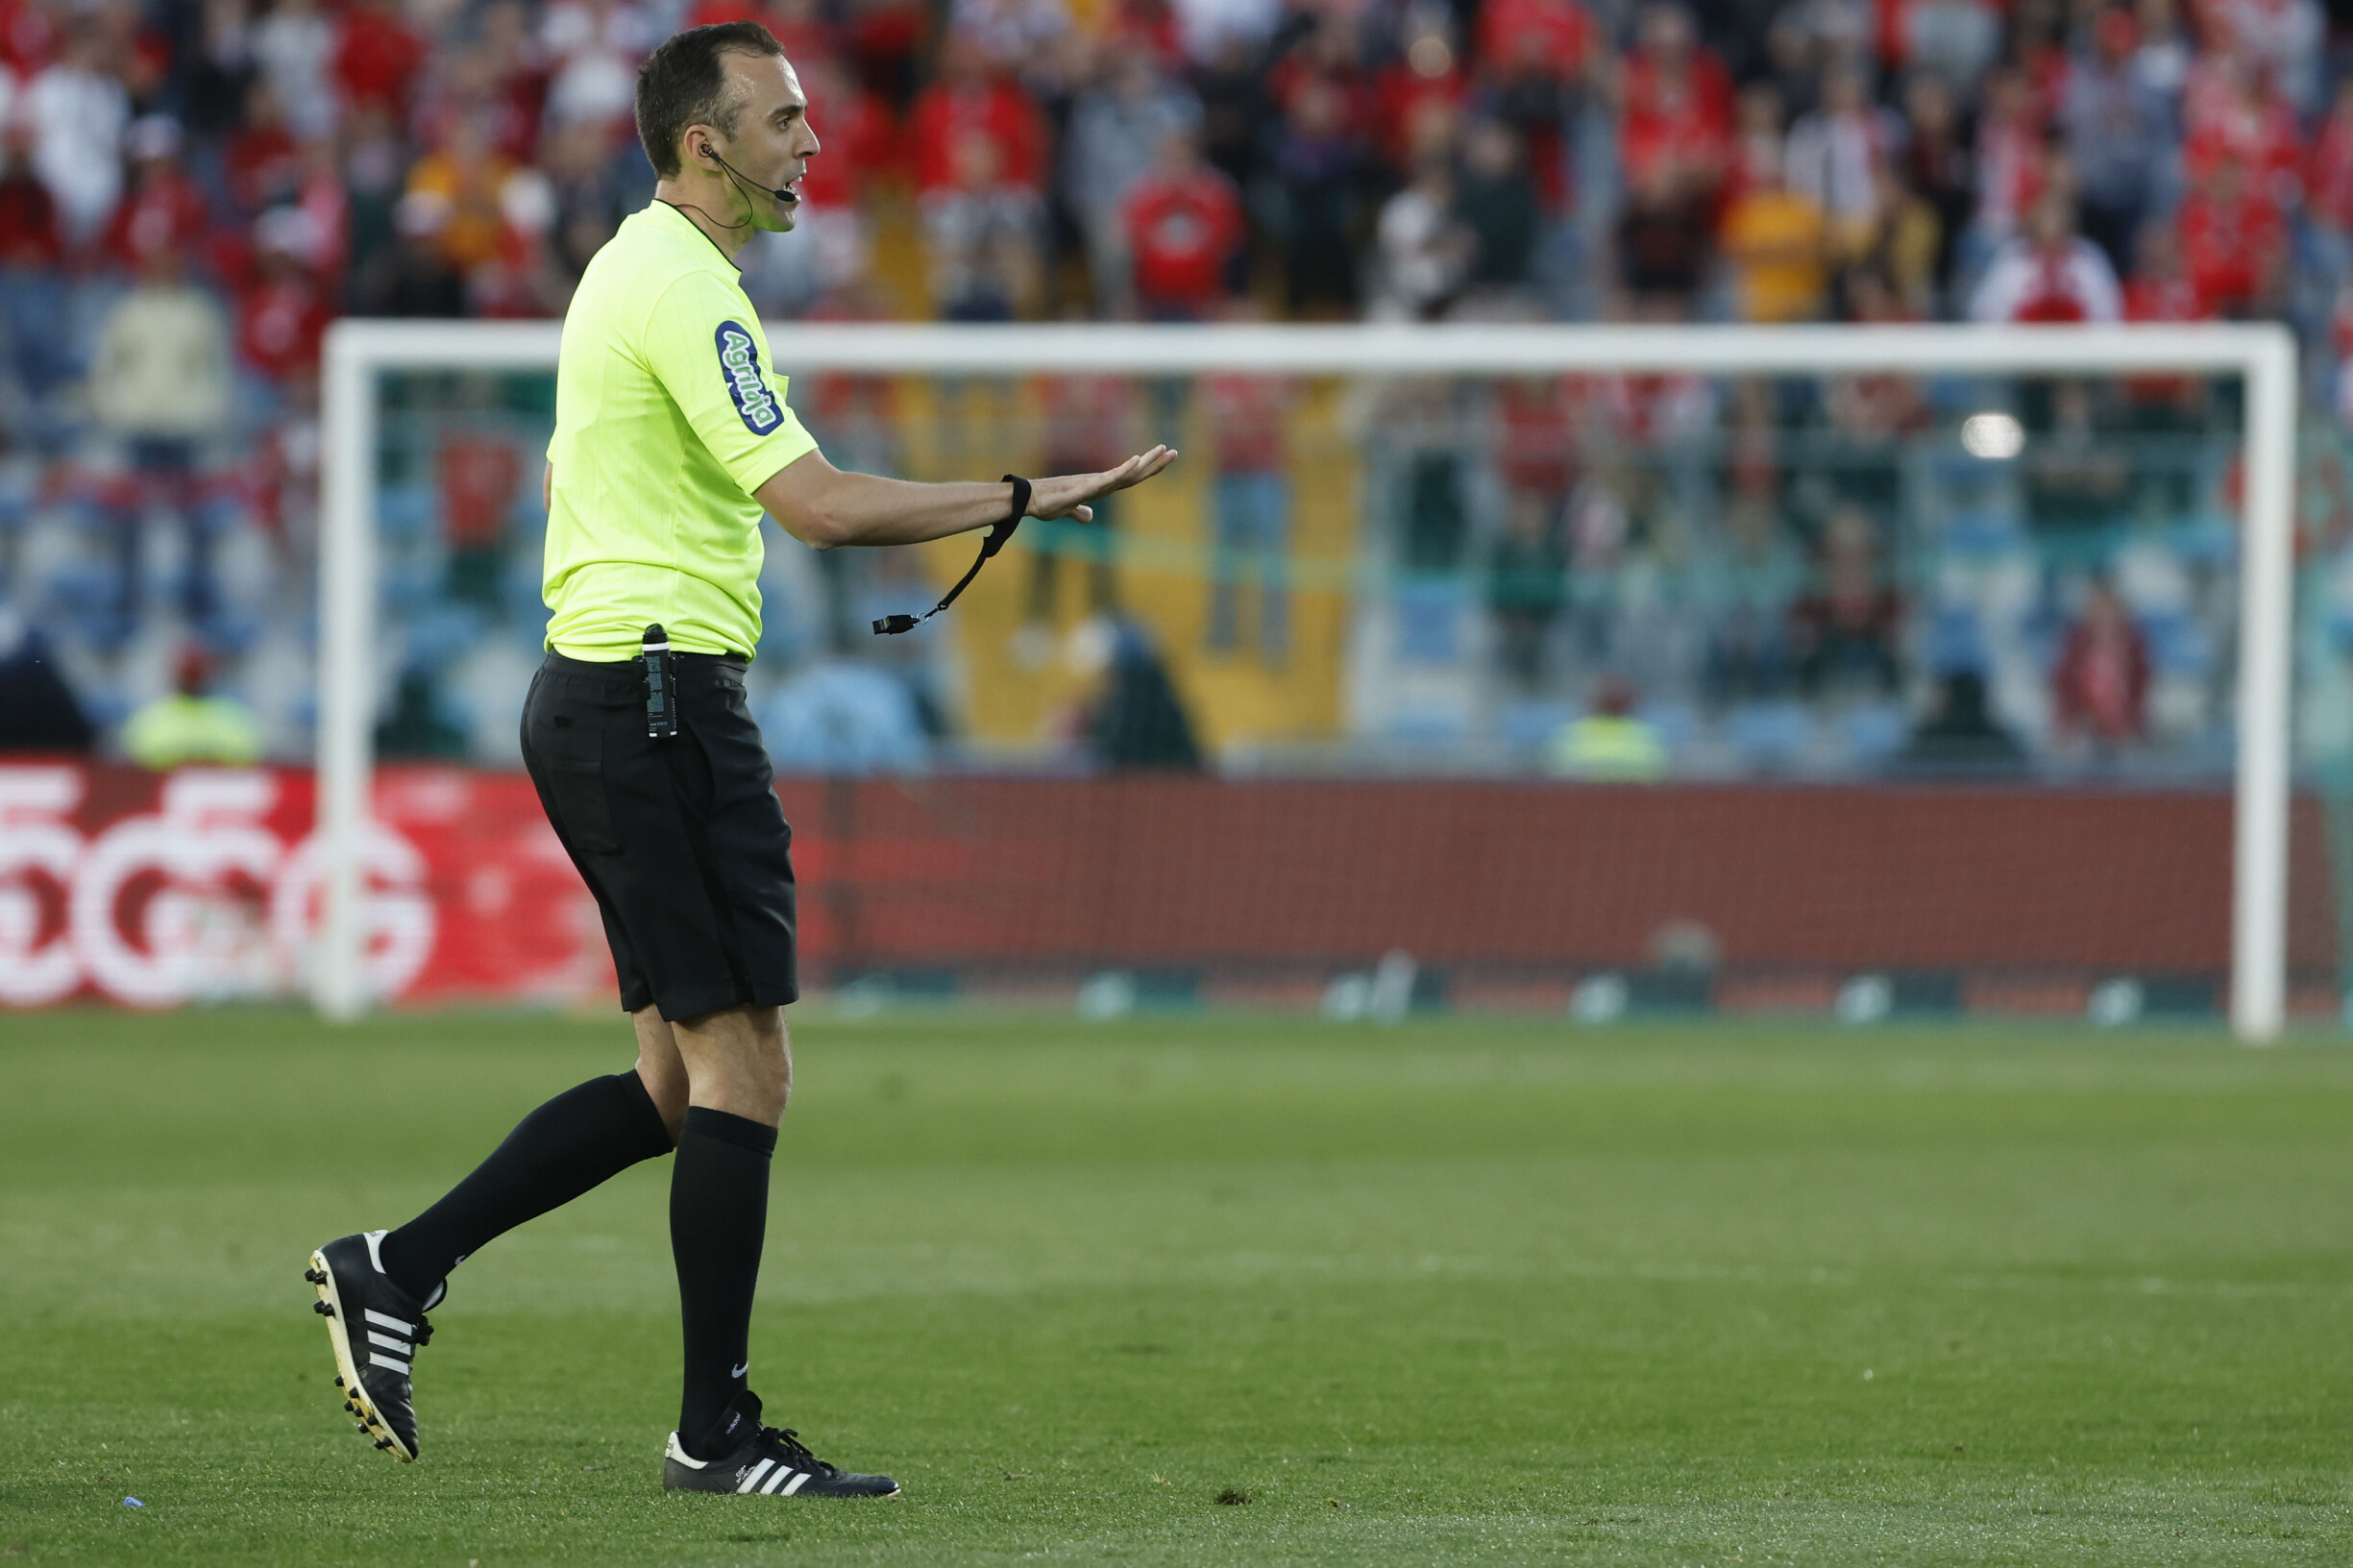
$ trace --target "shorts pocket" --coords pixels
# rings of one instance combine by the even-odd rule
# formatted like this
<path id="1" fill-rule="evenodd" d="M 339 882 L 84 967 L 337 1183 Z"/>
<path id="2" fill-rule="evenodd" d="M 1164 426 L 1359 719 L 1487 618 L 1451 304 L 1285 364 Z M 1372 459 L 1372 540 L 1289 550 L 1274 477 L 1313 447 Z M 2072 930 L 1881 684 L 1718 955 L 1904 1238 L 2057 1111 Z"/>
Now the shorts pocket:
<path id="1" fill-rule="evenodd" d="M 558 819 L 557 826 L 580 853 L 610 854 L 621 849 L 603 776 L 603 733 L 601 725 L 557 726 L 551 725 L 539 730 L 536 748 L 547 776 L 547 791 Z"/>

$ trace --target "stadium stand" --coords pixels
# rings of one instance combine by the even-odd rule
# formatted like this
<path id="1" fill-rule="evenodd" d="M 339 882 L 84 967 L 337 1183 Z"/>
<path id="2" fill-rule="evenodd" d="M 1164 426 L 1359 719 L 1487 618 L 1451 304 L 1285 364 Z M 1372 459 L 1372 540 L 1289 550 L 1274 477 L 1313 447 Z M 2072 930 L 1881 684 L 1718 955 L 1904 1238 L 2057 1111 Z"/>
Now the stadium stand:
<path id="1" fill-rule="evenodd" d="M 748 252 L 747 285 L 772 317 L 839 319 L 2288 320 L 2308 351 L 2313 551 L 2329 647 L 2353 625 L 2333 563 L 2352 527 L 2337 367 L 2353 343 L 2353 97 L 2339 33 L 2315 1 L 1715 0 L 1704 6 L 1542 0 L 776 0 L 764 7 L 600 0 L 5 1 L 0 22 L 0 600 L 43 641 L 107 747 L 199 644 L 280 760 L 308 753 L 319 338 L 335 315 L 553 317 L 586 258 L 651 186 L 628 122 L 635 61 L 674 26 L 755 14 L 787 44 L 823 136 L 799 230 Z M 2017 387 L 2022 460 L 1989 466 L 1961 426 L 1975 390 L 1885 376 L 1768 382 L 1623 377 L 1357 389 L 1266 383 L 999 388 L 812 381 L 793 396 L 839 461 L 925 474 L 996 469 L 997 440 L 1073 458 L 1173 431 L 1205 450 L 1182 525 L 1141 506 L 1100 538 L 1040 530 L 1037 575 L 975 604 L 965 639 L 877 652 L 856 634 L 872 603 L 916 598 L 905 563 L 776 560 L 763 697 L 792 768 L 897 771 L 977 751 L 1085 756 L 1084 677 L 1153 660 L 1205 751 L 1231 768 L 1281 768 L 1298 747 L 1535 774 L 1600 693 L 1638 717 L 1677 776 L 1852 775 L 1949 754 L 1952 693 L 1974 689 L 1978 723 L 2038 768 L 2211 775 L 2228 760 L 2234 389 L 2170 380 Z M 512 712 L 534 657 L 541 387 L 449 376 L 393 386 L 381 516 L 391 636 L 382 741 L 387 753 L 512 761 Z M 1112 581 L 1158 547 L 1181 583 L 1134 615 Z"/>

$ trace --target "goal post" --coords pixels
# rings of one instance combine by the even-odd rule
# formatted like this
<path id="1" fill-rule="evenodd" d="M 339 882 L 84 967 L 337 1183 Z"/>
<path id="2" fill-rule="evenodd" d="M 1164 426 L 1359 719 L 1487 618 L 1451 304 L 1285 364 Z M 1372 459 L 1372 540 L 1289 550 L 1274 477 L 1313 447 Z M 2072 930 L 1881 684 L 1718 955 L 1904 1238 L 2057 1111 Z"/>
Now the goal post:
<path id="1" fill-rule="evenodd" d="M 1851 372 L 2047 377 L 2152 373 L 2238 377 L 2243 390 L 2229 1013 L 2233 1031 L 2247 1043 L 2275 1039 L 2286 1017 L 2297 349 L 2279 324 L 2056 327 L 1911 326 L 1679 327 L 1533 325 L 1183 327 L 775 324 L 771 332 L 780 371 L 965 375 L 1265 373 L 1374 376 L 1606 373 L 1809 376 Z M 323 919 L 309 982 L 317 1007 L 329 1017 L 351 1018 L 367 1009 L 362 854 L 373 769 L 376 482 L 381 373 L 405 370 L 553 371 L 561 332 L 557 323 L 341 321 L 327 334 L 323 383 L 317 780 L 324 860 Z"/>

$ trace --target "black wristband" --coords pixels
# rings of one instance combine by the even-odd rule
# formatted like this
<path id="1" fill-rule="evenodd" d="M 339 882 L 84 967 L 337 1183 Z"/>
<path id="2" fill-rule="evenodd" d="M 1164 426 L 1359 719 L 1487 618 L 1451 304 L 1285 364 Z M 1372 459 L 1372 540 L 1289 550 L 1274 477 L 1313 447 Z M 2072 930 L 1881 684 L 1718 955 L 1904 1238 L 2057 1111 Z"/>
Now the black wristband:
<path id="1" fill-rule="evenodd" d="M 892 635 L 907 632 L 948 608 L 970 583 L 988 560 L 996 554 L 1013 535 L 1027 513 L 1032 494 L 1031 480 L 1009 473 L 1000 478 L 1015 488 L 1010 515 L 990 527 L 975 559 L 966 573 L 930 610 L 920 617 L 904 614 L 888 615 L 872 622 L 872 630 L 878 635 Z"/>
<path id="2" fill-rule="evenodd" d="M 1015 488 L 1011 511 L 1007 517 L 992 526 L 983 542 L 981 559 L 985 560 L 995 555 L 1010 539 L 1027 513 L 1032 488 L 1030 481 L 1020 477 L 1009 474 L 1001 477 L 1001 482 L 1008 482 Z"/>

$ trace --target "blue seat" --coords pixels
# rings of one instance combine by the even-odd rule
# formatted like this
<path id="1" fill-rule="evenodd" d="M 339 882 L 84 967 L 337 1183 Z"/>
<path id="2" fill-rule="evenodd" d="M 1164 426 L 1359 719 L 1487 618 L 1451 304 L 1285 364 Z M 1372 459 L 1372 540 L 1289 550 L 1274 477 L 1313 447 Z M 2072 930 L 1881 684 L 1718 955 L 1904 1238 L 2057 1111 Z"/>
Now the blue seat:
<path id="1" fill-rule="evenodd" d="M 2152 666 L 2161 674 L 2195 676 L 2211 671 L 2215 657 L 2210 631 L 2196 617 L 2177 608 L 2143 618 L 2140 623 Z"/>
<path id="2" fill-rule="evenodd" d="M 1814 738 L 1814 720 L 1805 705 L 1795 701 L 1774 701 L 1743 704 L 1729 711 L 1724 722 L 1725 737 L 1750 766 L 1767 767 L 1784 765 L 1794 761 Z"/>
<path id="3" fill-rule="evenodd" d="M 1672 755 L 1687 747 L 1700 732 L 1702 721 L 1698 711 L 1689 704 L 1677 701 L 1661 701 L 1641 705 L 1636 716 L 1650 726 L 1664 748 Z"/>
<path id="4" fill-rule="evenodd" d="M 1838 731 L 1851 756 L 1858 762 L 1876 763 L 1900 750 L 1909 734 L 1910 723 L 1904 708 L 1896 703 L 1873 703 L 1849 709 L 1838 718 Z"/>
<path id="5" fill-rule="evenodd" d="M 1576 715 L 1570 705 L 1564 702 L 1548 700 L 1521 700 L 1505 703 L 1498 712 L 1496 723 L 1497 737 L 1507 744 L 1518 747 L 1540 747 L 1550 742 Z"/>
<path id="6" fill-rule="evenodd" d="M 432 490 L 424 484 L 387 485 L 379 491 L 377 499 L 377 526 L 380 538 L 404 538 L 428 532 L 435 523 L 437 507 Z"/>
<path id="7" fill-rule="evenodd" d="M 1451 663 L 1461 656 L 1463 625 L 1471 600 L 1466 585 L 1454 579 L 1426 579 L 1400 584 L 1393 595 L 1397 632 L 1397 652 L 1401 661 L 1427 665 Z"/>

